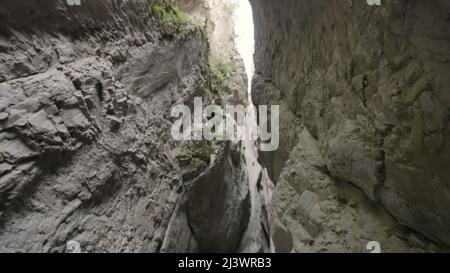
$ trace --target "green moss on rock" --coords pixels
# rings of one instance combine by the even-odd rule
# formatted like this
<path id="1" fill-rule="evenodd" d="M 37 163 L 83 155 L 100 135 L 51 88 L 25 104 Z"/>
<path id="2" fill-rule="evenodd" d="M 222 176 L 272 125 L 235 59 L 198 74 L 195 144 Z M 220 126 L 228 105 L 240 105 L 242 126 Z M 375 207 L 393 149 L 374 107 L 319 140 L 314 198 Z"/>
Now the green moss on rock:
<path id="1" fill-rule="evenodd" d="M 186 36 L 190 33 L 197 30 L 197 26 L 190 20 L 189 16 L 180 10 L 174 0 L 166 0 L 160 3 L 151 3 L 151 9 L 153 14 L 157 20 L 157 23 L 160 30 L 165 38 L 172 38 L 177 35 Z"/>

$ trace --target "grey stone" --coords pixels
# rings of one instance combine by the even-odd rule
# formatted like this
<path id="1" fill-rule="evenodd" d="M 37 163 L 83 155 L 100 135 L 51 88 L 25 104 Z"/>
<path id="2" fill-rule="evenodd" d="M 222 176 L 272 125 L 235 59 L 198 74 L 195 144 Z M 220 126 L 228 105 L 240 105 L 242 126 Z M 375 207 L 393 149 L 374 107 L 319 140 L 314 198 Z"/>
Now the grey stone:
<path id="1" fill-rule="evenodd" d="M 78 105 L 78 101 L 77 97 L 73 96 L 71 98 L 64 100 L 65 101 L 61 104 L 63 104 L 63 108 L 68 109 L 76 108 Z"/>
<path id="2" fill-rule="evenodd" d="M 292 238 L 288 230 L 278 221 L 274 224 L 273 228 L 274 230 L 272 235 L 272 239 L 274 244 L 276 254 L 277 253 L 289 253 L 291 252 L 293 247 Z"/>
<path id="3" fill-rule="evenodd" d="M 11 140 L 6 139 L 0 142 L 0 153 L 4 159 L 8 161 L 13 163 L 29 159 L 35 156 L 37 154 L 32 150 L 19 139 L 15 139 Z"/>
<path id="4" fill-rule="evenodd" d="M 13 165 L 6 163 L 1 163 L 0 166 L 0 176 L 12 170 L 14 167 Z"/>
<path id="5" fill-rule="evenodd" d="M 116 116 L 112 116 L 110 115 L 107 117 L 110 122 L 110 129 L 113 131 L 117 131 L 120 127 L 122 123 L 122 119 Z"/>
<path id="6" fill-rule="evenodd" d="M 0 112 L 8 113 L 7 121 L 0 126 L 0 156 L 2 172 L 0 176 L 0 214 L 2 219 L 0 252 L 65 252 L 82 246 L 82 252 L 175 252 L 268 250 L 269 239 L 266 213 L 255 196 L 251 197 L 245 163 L 237 148 L 232 155 L 225 142 L 216 144 L 224 156 L 206 156 L 208 163 L 189 177 L 182 177 L 182 166 L 174 159 L 180 146 L 169 135 L 172 122 L 167 111 L 175 102 L 188 103 L 195 96 L 214 97 L 210 90 L 208 64 L 209 44 L 199 28 L 192 24 L 178 25 L 167 34 L 150 8 L 158 0 L 114 1 L 93 0 L 77 9 L 61 8 L 57 5 L 20 0 L 0 7 L 6 16 L 0 16 L 0 26 L 13 32 L 0 61 Z M 246 97 L 246 82 L 241 62 L 230 83 L 233 97 Z M 232 44 L 234 34 L 230 28 L 219 37 Z M 144 30 L 138 22 L 154 22 Z M 229 47 L 230 57 L 238 55 L 234 48 Z M 225 93 L 213 99 L 229 100 Z M 120 131 L 110 132 L 111 124 L 114 130 L 120 124 Z M 22 204 L 16 212 L 15 200 Z M 22 14 L 28 14 L 33 18 L 23 18 Z M 29 19 L 37 23 L 31 27 Z"/>
<path id="7" fill-rule="evenodd" d="M 306 1 L 284 0 L 280 1 L 252 0 L 255 29 L 256 50 L 254 55 L 256 74 L 253 83 L 253 102 L 257 105 L 272 104 L 289 105 L 290 114 L 280 114 L 280 149 L 271 153 L 260 153 L 260 161 L 270 172 L 275 182 L 273 208 L 291 233 L 296 251 L 318 251 L 320 245 L 325 252 L 357 250 L 358 241 L 367 237 L 359 235 L 358 226 L 349 222 L 354 220 L 381 237 L 391 251 L 404 250 L 410 244 L 403 239 L 388 239 L 387 234 L 377 229 L 391 222 L 372 211 L 376 204 L 368 205 L 366 198 L 382 205 L 383 214 L 391 214 L 395 220 L 412 229 L 441 245 L 450 246 L 449 219 L 450 196 L 448 186 L 450 152 L 448 142 L 448 89 L 450 85 L 448 57 L 450 50 L 449 37 L 441 35 L 448 29 L 447 8 L 443 3 L 396 1 L 383 4 L 383 12 L 379 13 L 364 2 L 352 1 L 331 2 L 326 0 Z M 343 213 L 337 238 L 326 234 L 326 225 L 335 225 L 330 217 L 322 225 L 322 230 L 312 236 L 317 239 L 312 243 L 304 231 L 309 229 L 307 219 L 288 214 L 296 207 L 297 200 L 306 189 L 314 193 L 324 201 L 324 196 L 335 196 L 344 185 L 361 189 L 365 194 L 351 205 L 361 212 L 355 214 Z M 305 167 L 310 165 L 300 146 L 296 153 L 293 149 L 304 126 L 317 141 L 318 149 L 327 166 L 313 171 Z M 292 91 L 295 86 L 302 86 L 298 103 L 293 103 Z M 281 94 L 280 98 L 271 97 L 268 90 L 275 88 Z M 414 251 L 428 251 L 426 244 L 418 244 Z M 331 176 L 340 187 L 326 186 Z M 364 221 L 365 215 L 370 215 L 373 226 Z M 298 161 L 297 169 L 293 169 L 291 161 Z M 407 31 L 412 29 L 422 29 L 421 33 Z M 393 223 L 388 229 L 399 229 Z M 343 241 L 346 248 L 337 246 Z M 281 126 L 289 122 L 292 126 Z M 390 27 L 384 28 L 386 21 Z M 404 42 L 397 40 L 401 36 Z"/>
<path id="8" fill-rule="evenodd" d="M 40 111 L 29 118 L 28 121 L 30 125 L 36 133 L 37 132 L 44 132 L 52 135 L 56 134 L 57 131 L 52 121 L 48 118 L 47 113 L 43 110 Z"/>
<path id="9" fill-rule="evenodd" d="M 9 114 L 10 113 L 3 112 L 1 113 L 0 114 L 0 122 L 2 122 L 6 120 L 7 118 L 8 120 Z"/>
<path id="10" fill-rule="evenodd" d="M 87 128 L 90 124 L 88 120 L 80 109 L 76 108 L 72 108 L 74 109 L 67 109 L 63 111 L 62 112 L 61 116 L 64 123 L 66 127 L 71 128 Z"/>

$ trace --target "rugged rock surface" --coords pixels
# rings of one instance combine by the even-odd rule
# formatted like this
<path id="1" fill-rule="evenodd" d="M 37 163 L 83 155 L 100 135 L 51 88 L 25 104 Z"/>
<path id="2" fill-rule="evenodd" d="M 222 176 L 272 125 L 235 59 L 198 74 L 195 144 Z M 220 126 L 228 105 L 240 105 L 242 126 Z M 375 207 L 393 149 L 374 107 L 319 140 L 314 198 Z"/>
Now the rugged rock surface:
<path id="1" fill-rule="evenodd" d="M 238 0 L 214 0 L 194 1 L 181 1 L 182 6 L 192 17 L 201 22 L 205 21 L 210 49 L 210 66 L 216 76 L 226 79 L 223 84 L 225 88 L 221 92 L 227 104 L 236 105 L 247 105 L 250 101 L 248 92 L 250 73 L 253 56 L 246 56 L 247 52 L 242 52 L 243 43 L 247 46 L 252 47 L 240 35 L 250 35 L 249 30 L 238 23 L 238 16 L 243 16 L 238 10 L 243 8 L 244 1 Z M 250 140 L 245 140 L 238 143 L 244 156 L 244 164 L 248 174 L 246 178 L 248 182 L 244 189 L 250 191 L 246 197 L 250 203 L 242 208 L 249 218 L 248 223 L 242 237 L 238 252 L 250 253 L 270 251 L 270 244 L 267 207 L 270 200 L 270 189 L 272 185 L 267 176 L 264 169 L 257 162 L 257 152 L 255 142 Z M 252 118 L 246 120 L 246 126 L 251 126 Z M 244 57 L 249 57 L 245 65 Z M 226 246 L 229 242 L 220 242 Z M 217 215 L 221 215 L 221 211 L 217 211 Z M 211 201 L 211 207 L 215 204 Z M 237 220 L 228 219 L 233 222 Z"/>
<path id="2" fill-rule="evenodd" d="M 449 114 L 450 6 L 446 0 L 416 0 L 382 1 L 382 6 L 369 6 L 365 0 L 336 1 L 320 0 L 253 0 L 256 34 L 256 75 L 253 81 L 253 103 L 280 105 L 280 147 L 275 153 L 259 153 L 259 160 L 276 183 L 271 208 L 265 208 L 271 190 L 262 181 L 265 171 L 260 169 L 256 184 L 248 183 L 250 174 L 242 144 L 223 141 L 180 143 L 172 139 L 170 109 L 179 102 L 191 105 L 194 96 L 202 96 L 206 103 L 245 103 L 247 97 L 244 67 L 235 49 L 230 18 L 221 16 L 227 6 L 225 0 L 183 1 L 181 7 L 196 18 L 194 23 L 168 0 L 83 0 L 81 6 L 68 6 L 66 0 L 18 1 L 0 2 L 0 252 L 252 252 L 269 250 L 269 233 L 276 252 L 365 251 L 367 242 L 379 241 L 383 251 L 447 251 L 450 244 L 450 175 Z"/>
<path id="3" fill-rule="evenodd" d="M 21 0 L 1 3 L 0 34 L 0 252 L 60 252 L 69 251 L 98 252 L 120 252 L 237 251 L 249 219 L 248 179 L 240 148 L 226 142 L 207 145 L 211 154 L 201 155 L 201 169 L 191 177 L 180 159 L 188 152 L 188 148 L 172 139 L 170 131 L 173 120 L 170 116 L 172 106 L 181 103 L 191 104 L 194 96 L 202 96 L 215 101 L 217 94 L 212 94 L 207 39 L 202 28 L 186 20 L 169 1 L 147 0 L 124 1 L 102 0 L 83 1 L 81 6 L 69 7 L 66 2 L 49 0 L 34 2 Z"/>
<path id="4" fill-rule="evenodd" d="M 291 251 L 292 247 L 297 251 L 363 251 L 368 240 L 379 240 L 386 251 L 401 251 L 411 244 L 428 251 L 438 251 L 434 244 L 411 231 L 407 231 L 408 236 L 401 235 L 403 227 L 393 221 L 389 214 L 399 223 L 420 233 L 437 244 L 450 246 L 450 147 L 449 98 L 450 44 L 450 5 L 444 0 L 382 1 L 382 6 L 370 6 L 363 0 L 339 1 L 315 0 L 300 1 L 290 0 L 253 0 L 256 34 L 256 74 L 253 85 L 253 99 L 256 104 L 280 104 L 281 148 L 273 153 L 261 153 L 260 161 L 267 166 L 272 177 L 278 183 L 275 189 L 272 212 L 279 215 L 272 219 L 272 236 L 277 250 Z M 358 187 L 365 195 L 351 189 L 352 194 L 341 200 L 342 187 L 349 188 L 349 184 Z"/>

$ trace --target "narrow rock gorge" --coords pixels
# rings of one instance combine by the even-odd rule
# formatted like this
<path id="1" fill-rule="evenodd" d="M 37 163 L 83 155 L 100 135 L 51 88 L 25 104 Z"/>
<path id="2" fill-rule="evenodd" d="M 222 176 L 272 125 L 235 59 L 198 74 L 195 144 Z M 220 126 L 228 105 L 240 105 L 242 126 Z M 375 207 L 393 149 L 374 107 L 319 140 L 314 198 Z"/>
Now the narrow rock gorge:
<path id="1" fill-rule="evenodd" d="M 79 6 L 76 0 L 0 1 L 0 252 L 51 252 L 248 253 L 367 252 L 369 242 L 379 243 L 382 252 L 450 252 L 450 77 L 450 4 L 445 0 L 387 0 L 373 6 L 364 0 L 81 0 Z M 279 106 L 279 147 L 274 151 L 263 150 L 264 140 L 195 139 L 187 141 L 173 138 L 174 126 L 179 120 L 172 109 L 184 104 L 192 113 L 199 97 L 203 106 Z M 252 109 L 243 127 L 274 127 Z M 199 120 L 207 122 L 215 117 L 201 114 Z M 205 126 L 186 128 L 195 134 Z"/>
<path id="2" fill-rule="evenodd" d="M 175 141 L 170 134 L 174 119 L 170 112 L 173 106 L 181 103 L 191 105 L 194 97 L 203 97 L 204 104 L 247 103 L 247 79 L 245 70 L 232 41 L 234 28 L 218 20 L 213 22 L 224 26 L 217 27 L 209 20 L 215 15 L 206 3 L 138 0 L 134 1 L 82 1 L 81 6 L 70 6 L 64 1 L 49 0 L 37 2 L 23 0 L 1 3 L 0 74 L 1 129 L 0 142 L 1 177 L 0 182 L 0 252 L 66 252 L 70 241 L 81 252 L 224 252 L 249 251 L 248 246 L 241 244 L 252 213 L 248 176 L 241 145 L 228 141 Z M 256 237 L 251 241 L 262 247 L 252 251 L 265 251 L 263 245 L 268 246 L 268 237 Z M 228 40 L 226 51 L 214 45 L 222 42 L 218 39 Z"/>

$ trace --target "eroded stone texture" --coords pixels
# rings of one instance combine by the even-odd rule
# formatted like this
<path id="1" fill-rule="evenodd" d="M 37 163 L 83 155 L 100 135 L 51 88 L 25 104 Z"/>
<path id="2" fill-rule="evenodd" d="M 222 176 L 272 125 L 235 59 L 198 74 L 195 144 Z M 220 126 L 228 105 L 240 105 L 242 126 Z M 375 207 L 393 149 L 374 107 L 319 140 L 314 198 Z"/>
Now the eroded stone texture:
<path id="1" fill-rule="evenodd" d="M 318 148 L 325 164 L 321 167 L 332 176 L 357 186 L 370 199 L 382 205 L 400 223 L 419 232 L 439 244 L 450 245 L 450 167 L 449 115 L 450 27 L 448 19 L 450 7 L 447 1 L 382 1 L 382 6 L 369 6 L 364 0 L 340 1 L 315 0 L 307 1 L 283 0 L 279 1 L 255 0 L 252 4 L 255 18 L 256 36 L 256 75 L 253 86 L 255 104 L 275 103 L 281 105 L 281 135 L 281 147 L 276 153 L 261 153 L 261 160 L 271 171 L 271 176 L 279 182 L 275 191 L 284 192 L 282 173 L 286 171 L 283 162 L 296 159 L 288 153 L 299 144 L 299 127 L 304 126 L 318 142 Z M 312 209 L 308 212 L 315 215 L 305 223 L 308 233 L 317 233 L 321 226 L 316 217 L 320 211 Z M 290 201 L 316 200 L 302 191 L 287 197 Z M 275 199 L 273 205 L 275 209 L 281 206 Z M 294 239 L 304 236 L 291 234 Z M 381 224 L 385 220 L 373 218 Z M 302 125 L 291 125 L 296 120 Z"/>
<path id="2" fill-rule="evenodd" d="M 183 176 L 183 166 L 175 159 L 182 153 L 181 144 L 173 140 L 170 133 L 173 120 L 170 116 L 172 107 L 180 103 L 191 104 L 194 96 L 210 97 L 210 73 L 208 69 L 208 43 L 200 28 L 187 22 L 162 31 L 163 23 L 154 13 L 152 6 L 158 4 L 164 6 L 164 1 L 124 1 L 100 0 L 84 1 L 81 7 L 70 8 L 64 1 L 47 0 L 36 2 L 21 0 L 1 4 L 0 37 L 0 252 L 57 252 L 74 251 L 68 242 L 76 242 L 82 252 L 155 252 L 236 251 L 248 221 L 248 190 L 246 172 L 242 164 L 240 149 L 231 150 L 225 141 L 219 145 L 223 155 L 209 160 L 203 167 L 202 178 Z M 205 206 L 200 202 L 213 198 L 217 207 Z"/>

